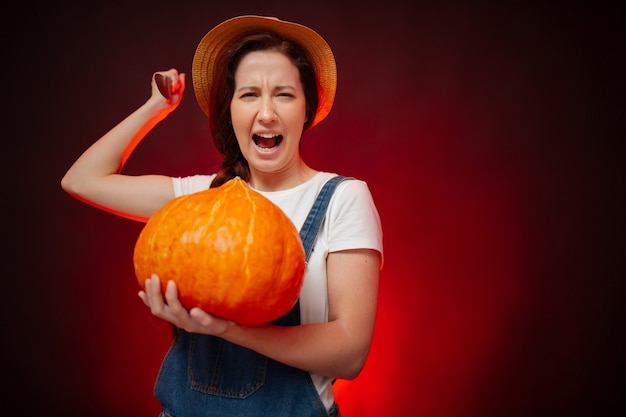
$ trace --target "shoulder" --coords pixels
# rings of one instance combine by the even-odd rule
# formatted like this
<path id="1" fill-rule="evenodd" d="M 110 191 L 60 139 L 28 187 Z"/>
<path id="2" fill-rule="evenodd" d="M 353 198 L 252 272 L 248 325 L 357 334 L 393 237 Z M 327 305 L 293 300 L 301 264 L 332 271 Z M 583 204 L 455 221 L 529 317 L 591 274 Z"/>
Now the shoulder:
<path id="1" fill-rule="evenodd" d="M 378 211 L 369 187 L 366 181 L 352 177 L 348 177 L 338 184 L 329 204 L 329 212 L 332 219 L 345 219 L 346 217 L 358 221 L 367 221 L 375 218 L 378 223 Z"/>
<path id="2" fill-rule="evenodd" d="M 369 194 L 369 189 L 367 184 L 364 180 L 351 176 L 328 172 L 320 172 L 311 180 L 316 184 L 316 188 L 320 189 L 331 180 L 339 179 L 336 189 L 345 192 L 357 194 L 363 194 L 361 193 Z"/>
<path id="3" fill-rule="evenodd" d="M 362 200 L 373 201 L 369 187 L 366 181 L 353 177 L 346 176 L 337 186 L 336 194 L 338 199 L 343 201 L 358 200 Z"/>
<path id="4" fill-rule="evenodd" d="M 372 249 L 378 251 L 382 256 L 382 229 L 381 220 L 371 192 L 366 181 L 351 177 L 351 179 L 344 180 L 337 187 L 328 207 L 327 220 L 325 227 L 329 242 L 329 252 L 352 249 Z"/>

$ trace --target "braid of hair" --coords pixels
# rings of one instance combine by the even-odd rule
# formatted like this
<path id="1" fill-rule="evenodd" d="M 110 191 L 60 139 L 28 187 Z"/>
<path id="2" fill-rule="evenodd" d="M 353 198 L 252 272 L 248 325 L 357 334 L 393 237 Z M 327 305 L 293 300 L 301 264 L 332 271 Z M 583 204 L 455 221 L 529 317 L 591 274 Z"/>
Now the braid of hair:
<path id="1" fill-rule="evenodd" d="M 217 173 L 211 184 L 211 188 L 217 187 L 234 178 L 238 177 L 247 182 L 249 179 L 250 174 L 248 162 L 245 159 L 239 148 L 237 140 L 228 141 L 229 145 L 224 151 L 223 154 L 222 168 Z"/>

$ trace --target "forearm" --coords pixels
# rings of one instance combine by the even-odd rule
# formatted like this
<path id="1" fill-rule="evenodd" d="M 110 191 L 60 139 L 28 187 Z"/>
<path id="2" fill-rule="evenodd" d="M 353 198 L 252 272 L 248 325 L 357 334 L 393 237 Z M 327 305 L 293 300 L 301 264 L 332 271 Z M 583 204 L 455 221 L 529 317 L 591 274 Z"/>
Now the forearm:
<path id="1" fill-rule="evenodd" d="M 233 343 L 247 347 L 282 363 L 317 374 L 348 379 L 353 379 L 359 374 L 366 360 L 371 340 L 371 331 L 359 334 L 350 332 L 343 328 L 339 321 L 325 323 L 311 324 L 296 326 L 276 326 L 272 325 L 254 326 L 244 326 L 234 325 L 222 336 Z"/>
<path id="2" fill-rule="evenodd" d="M 150 99 L 94 143 L 79 157 L 66 173 L 62 180 L 62 188 L 81 195 L 81 189 L 90 182 L 109 175 L 119 173 L 131 153 L 152 128 L 166 117 L 167 113 L 161 108 L 156 100 Z"/>

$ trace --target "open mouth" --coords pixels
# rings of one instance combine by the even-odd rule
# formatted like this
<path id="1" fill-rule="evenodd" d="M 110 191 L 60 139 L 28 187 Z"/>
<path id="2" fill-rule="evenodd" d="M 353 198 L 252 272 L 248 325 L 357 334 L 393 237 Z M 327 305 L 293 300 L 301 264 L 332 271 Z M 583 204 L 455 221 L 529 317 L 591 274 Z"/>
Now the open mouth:
<path id="1" fill-rule="evenodd" d="M 283 136 L 279 134 L 253 134 L 252 138 L 257 147 L 264 149 L 271 149 L 279 145 L 283 141 Z"/>

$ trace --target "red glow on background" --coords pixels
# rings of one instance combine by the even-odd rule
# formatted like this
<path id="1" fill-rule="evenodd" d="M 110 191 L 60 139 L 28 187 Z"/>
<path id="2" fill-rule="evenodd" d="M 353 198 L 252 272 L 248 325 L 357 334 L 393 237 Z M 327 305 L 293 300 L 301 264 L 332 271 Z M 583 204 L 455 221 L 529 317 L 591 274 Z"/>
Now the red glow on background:
<path id="1" fill-rule="evenodd" d="M 430 122 L 415 133 L 409 130 L 395 132 L 400 138 L 416 134 L 415 142 L 405 148 L 418 163 L 395 170 L 397 174 L 386 187 L 374 189 L 382 216 L 385 233 L 385 264 L 381 276 L 380 313 L 370 359 L 363 373 L 357 380 L 338 384 L 338 396 L 347 415 L 395 415 L 410 411 L 416 415 L 458 416 L 475 406 L 476 398 L 482 397 L 488 369 L 506 360 L 500 355 L 510 342 L 507 326 L 525 313 L 531 281 L 526 279 L 531 272 L 524 258 L 527 254 L 524 219 L 520 212 L 522 186 L 517 173 L 499 165 L 496 155 L 478 153 L 460 156 L 445 147 L 459 138 L 469 139 L 466 132 L 440 128 L 439 121 L 445 120 L 453 124 L 464 117 L 445 105 L 424 110 Z M 474 119 L 470 137 L 482 137 L 489 127 Z M 393 170 L 394 158 L 380 154 L 387 169 Z"/>

